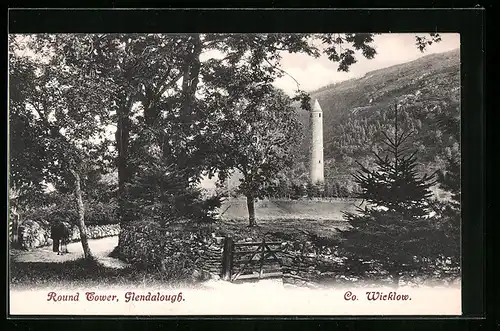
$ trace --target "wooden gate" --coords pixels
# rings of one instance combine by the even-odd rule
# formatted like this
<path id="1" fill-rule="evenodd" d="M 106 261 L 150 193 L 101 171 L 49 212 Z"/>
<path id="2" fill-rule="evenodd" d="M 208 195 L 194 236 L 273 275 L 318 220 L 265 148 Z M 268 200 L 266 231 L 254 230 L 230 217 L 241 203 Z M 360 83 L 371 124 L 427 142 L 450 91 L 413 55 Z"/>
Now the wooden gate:
<path id="1" fill-rule="evenodd" d="M 251 242 L 235 243 L 231 237 L 226 237 L 224 245 L 222 268 L 222 278 L 229 281 L 257 279 L 277 277 L 282 277 L 281 262 L 276 254 L 280 252 L 281 242 L 266 242 L 264 239 L 260 242 Z"/>

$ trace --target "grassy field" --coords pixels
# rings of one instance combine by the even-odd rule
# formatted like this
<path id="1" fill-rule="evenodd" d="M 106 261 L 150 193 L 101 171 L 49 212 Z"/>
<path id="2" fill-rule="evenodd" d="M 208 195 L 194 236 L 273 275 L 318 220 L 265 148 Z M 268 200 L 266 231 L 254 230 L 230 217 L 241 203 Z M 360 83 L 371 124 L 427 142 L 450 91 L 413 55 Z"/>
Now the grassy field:
<path id="1" fill-rule="evenodd" d="M 274 199 L 272 200 L 261 200 L 257 202 L 255 206 L 256 218 L 260 220 L 295 219 L 299 220 L 302 219 L 342 221 L 343 219 L 342 211 L 355 211 L 356 205 L 360 202 L 353 200 L 282 200 Z M 245 199 L 232 199 L 225 202 L 220 209 L 222 220 L 248 220 L 248 213 Z"/>
<path id="2" fill-rule="evenodd" d="M 264 239 L 271 241 L 298 241 L 303 242 L 312 240 L 311 236 L 314 235 L 330 239 L 334 239 L 338 238 L 338 229 L 343 230 L 347 229 L 349 225 L 344 221 L 325 220 L 303 219 L 296 219 L 282 218 L 284 219 L 262 220 L 257 220 L 257 227 L 247 227 L 249 221 L 241 220 L 222 220 L 217 223 L 215 231 L 219 236 L 231 236 L 237 241 L 243 241 L 249 239 L 253 239 L 250 241 L 258 241 Z"/>
<path id="3" fill-rule="evenodd" d="M 245 199 L 234 199 L 225 202 L 221 208 L 221 219 L 216 226 L 216 231 L 221 236 L 229 235 L 238 240 L 244 240 L 249 238 L 256 239 L 306 241 L 311 240 L 311 234 L 325 238 L 334 239 L 338 237 L 338 229 L 344 230 L 350 226 L 343 218 L 342 211 L 354 211 L 359 202 L 352 200 L 267 200 L 257 201 L 255 208 L 258 227 L 248 229 L 248 213 Z"/>

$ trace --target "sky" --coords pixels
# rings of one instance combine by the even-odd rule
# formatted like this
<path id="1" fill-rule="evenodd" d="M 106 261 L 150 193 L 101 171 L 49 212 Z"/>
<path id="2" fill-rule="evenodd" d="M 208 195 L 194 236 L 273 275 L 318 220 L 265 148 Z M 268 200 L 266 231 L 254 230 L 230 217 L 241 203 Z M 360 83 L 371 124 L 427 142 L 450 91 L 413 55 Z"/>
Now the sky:
<path id="1" fill-rule="evenodd" d="M 415 60 L 428 54 L 446 52 L 460 47 L 460 38 L 459 34 L 441 34 L 442 41 L 429 46 L 423 53 L 418 50 L 415 41 L 416 33 L 398 34 L 385 33 L 387 34 L 375 35 L 372 46 L 376 49 L 377 53 L 373 59 L 369 60 L 365 58 L 360 54 L 357 55 L 358 62 L 352 65 L 349 72 L 337 72 L 337 63 L 330 62 L 325 55 L 316 59 L 306 55 L 284 53 L 281 60 L 282 68 L 300 83 L 300 89 L 310 92 L 324 86 L 350 79 L 364 76 L 367 72 Z M 293 95 L 297 88 L 296 82 L 290 77 L 286 75 L 275 82 L 275 86 L 282 89 L 289 95 Z M 423 33 L 418 33 L 418 35 L 426 35 Z"/>

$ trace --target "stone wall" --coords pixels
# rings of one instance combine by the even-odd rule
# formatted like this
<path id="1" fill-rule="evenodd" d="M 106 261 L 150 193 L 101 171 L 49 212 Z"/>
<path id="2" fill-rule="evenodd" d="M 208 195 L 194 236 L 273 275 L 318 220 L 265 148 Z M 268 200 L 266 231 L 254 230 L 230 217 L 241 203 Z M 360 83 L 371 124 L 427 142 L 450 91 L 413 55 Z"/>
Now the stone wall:
<path id="1" fill-rule="evenodd" d="M 39 247 L 47 246 L 52 244 L 52 240 L 50 237 L 50 230 L 51 224 L 47 221 L 38 221 L 26 220 L 19 226 L 19 246 L 23 249 L 30 250 Z M 91 225 L 87 226 L 88 238 L 93 239 L 119 235 L 120 230 L 119 224 L 109 224 L 105 225 Z M 80 234 L 77 226 L 73 224 L 71 231 L 70 241 L 80 241 Z"/>
<path id="2" fill-rule="evenodd" d="M 203 280 L 219 277 L 222 258 L 223 238 L 217 237 L 207 229 L 188 229 L 180 224 L 162 227 L 153 222 L 139 221 L 122 229 L 119 240 L 119 244 L 113 255 L 137 267 L 159 272 L 167 279 L 182 279 Z"/>
<path id="3" fill-rule="evenodd" d="M 169 278 L 182 278 L 199 277 L 204 279 L 213 278 L 219 278 L 221 274 L 224 238 L 208 231 L 208 233 L 191 232 L 184 229 L 162 228 L 153 223 L 139 222 L 122 230 L 116 256 L 128 263 L 144 268 L 148 268 L 163 273 Z M 337 255 L 337 251 L 332 247 L 316 247 L 312 242 L 288 241 L 282 241 L 281 250 L 277 255 L 280 260 L 284 283 L 293 284 L 297 286 L 308 286 L 327 278 L 337 278 L 345 274 L 343 258 Z M 260 238 L 248 238 L 235 241 L 260 242 Z"/>
<path id="4" fill-rule="evenodd" d="M 317 247 L 311 242 L 285 241 L 282 246 L 282 251 L 278 256 L 282 261 L 283 283 L 298 286 L 316 287 L 318 283 L 331 282 L 338 280 L 346 275 L 345 257 L 340 256 L 335 247 Z"/>

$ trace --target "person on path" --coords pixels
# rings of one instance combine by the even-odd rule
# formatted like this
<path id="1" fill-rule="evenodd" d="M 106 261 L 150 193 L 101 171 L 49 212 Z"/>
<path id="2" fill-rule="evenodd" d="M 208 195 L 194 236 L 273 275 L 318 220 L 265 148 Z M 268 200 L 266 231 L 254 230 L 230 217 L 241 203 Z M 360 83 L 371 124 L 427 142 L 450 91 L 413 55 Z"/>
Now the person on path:
<path id="1" fill-rule="evenodd" d="M 69 223 L 60 221 L 56 221 L 51 228 L 51 237 L 53 241 L 53 252 L 57 252 L 59 256 L 68 252 L 67 245 L 69 243 L 70 231 L 70 227 Z"/>

